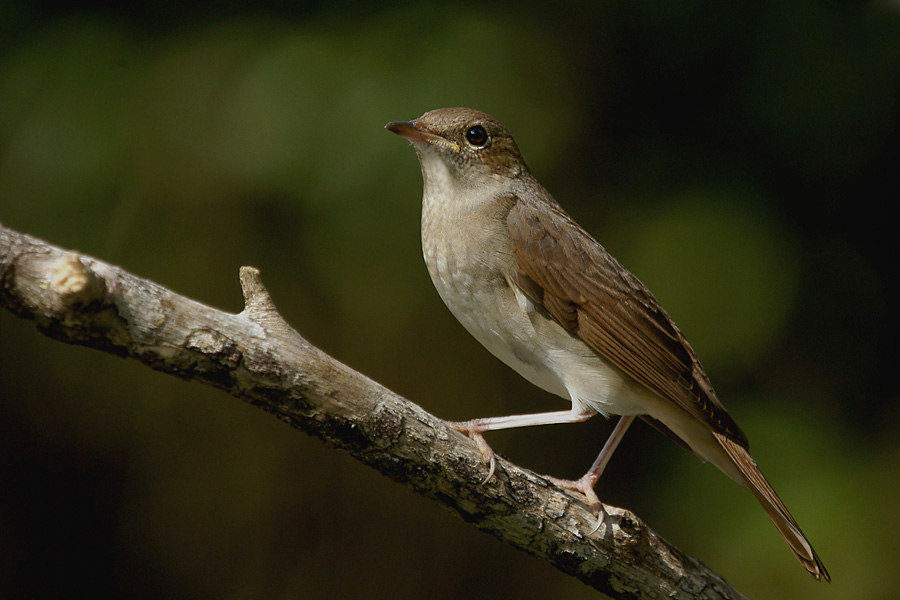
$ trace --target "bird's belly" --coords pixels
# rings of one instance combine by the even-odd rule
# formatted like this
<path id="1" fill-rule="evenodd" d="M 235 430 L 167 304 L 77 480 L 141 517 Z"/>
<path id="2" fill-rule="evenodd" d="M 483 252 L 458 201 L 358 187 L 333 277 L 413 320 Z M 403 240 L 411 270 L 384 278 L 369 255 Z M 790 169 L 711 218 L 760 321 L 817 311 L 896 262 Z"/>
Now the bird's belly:
<path id="1" fill-rule="evenodd" d="M 546 353 L 547 348 L 536 344 L 532 323 L 516 309 L 503 310 L 504 303 L 498 303 L 501 308 L 492 310 L 502 313 L 505 318 L 499 319 L 492 319 L 483 312 L 475 313 L 465 310 L 456 310 L 451 306 L 451 311 L 470 334 L 495 356 L 531 383 L 551 393 L 566 399 L 571 399 L 565 384 Z"/>
<path id="2" fill-rule="evenodd" d="M 636 414 L 642 412 L 640 404 L 634 400 L 634 390 L 620 371 L 611 366 L 585 343 L 550 319 L 516 288 L 501 277 L 475 278 L 460 270 L 452 271 L 436 268 L 430 269 L 435 286 L 446 305 L 467 331 L 495 356 L 533 384 L 553 394 L 572 401 L 574 410 L 599 412 L 605 414 Z"/>

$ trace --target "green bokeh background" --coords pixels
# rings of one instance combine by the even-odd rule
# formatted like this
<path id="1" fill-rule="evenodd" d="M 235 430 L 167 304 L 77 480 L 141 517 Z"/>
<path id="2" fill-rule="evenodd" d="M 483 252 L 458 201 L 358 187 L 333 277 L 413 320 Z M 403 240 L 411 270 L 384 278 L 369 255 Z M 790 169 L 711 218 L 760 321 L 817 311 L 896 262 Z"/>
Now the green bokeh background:
<path id="1" fill-rule="evenodd" d="M 900 590 L 900 532 L 898 467 L 896 220 L 889 212 L 900 185 L 900 4 L 886 0 L 863 2 L 577 1 L 555 9 L 541 3 L 436 3 L 170 2 L 66 4 L 6 0 L 0 4 L 0 223 L 109 261 L 218 308 L 240 311 L 239 266 L 258 266 L 282 314 L 312 343 L 440 416 L 455 419 L 559 409 L 565 405 L 521 380 L 473 341 L 443 308 L 427 277 L 419 249 L 420 171 L 412 149 L 381 126 L 442 106 L 467 105 L 493 113 L 512 130 L 533 171 L 569 211 L 651 288 L 692 341 L 725 404 L 750 437 L 754 454 L 815 545 L 835 580 L 817 585 L 803 572 L 751 496 L 647 427 L 632 429 L 599 485 L 601 499 L 633 510 L 671 542 L 708 564 L 752 598 L 894 599 Z M 0 597 L 381 598 L 596 598 L 599 594 L 539 561 L 479 533 L 429 502 L 232 397 L 89 349 L 67 346 L 35 334 L 33 325 L 3 312 L 0 328 Z M 584 424 L 495 433 L 490 441 L 499 452 L 534 471 L 574 478 L 589 465 L 611 425 L 598 418 Z"/>

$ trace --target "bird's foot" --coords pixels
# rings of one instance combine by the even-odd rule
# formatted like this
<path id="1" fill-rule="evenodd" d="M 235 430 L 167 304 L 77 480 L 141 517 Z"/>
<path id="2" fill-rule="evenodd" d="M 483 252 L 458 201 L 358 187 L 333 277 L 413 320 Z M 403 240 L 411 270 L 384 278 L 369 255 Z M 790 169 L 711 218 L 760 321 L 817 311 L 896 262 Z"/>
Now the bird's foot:
<path id="1" fill-rule="evenodd" d="M 592 477 L 590 473 L 577 480 L 567 480 L 550 477 L 545 477 L 556 485 L 568 490 L 579 492 L 585 496 L 588 504 L 592 512 L 596 513 L 597 517 L 597 521 L 589 533 L 592 534 L 598 531 L 604 522 L 605 518 L 607 514 L 605 508 L 594 491 L 594 487 L 597 481 L 597 477 Z"/>
<path id="2" fill-rule="evenodd" d="M 459 422 L 445 421 L 445 424 L 457 431 L 464 434 L 475 442 L 482 456 L 483 461 L 489 468 L 488 474 L 482 482 L 482 485 L 491 480 L 494 475 L 496 468 L 496 458 L 494 452 L 487 443 L 482 434 L 485 429 L 479 426 L 478 421 L 469 421 Z"/>

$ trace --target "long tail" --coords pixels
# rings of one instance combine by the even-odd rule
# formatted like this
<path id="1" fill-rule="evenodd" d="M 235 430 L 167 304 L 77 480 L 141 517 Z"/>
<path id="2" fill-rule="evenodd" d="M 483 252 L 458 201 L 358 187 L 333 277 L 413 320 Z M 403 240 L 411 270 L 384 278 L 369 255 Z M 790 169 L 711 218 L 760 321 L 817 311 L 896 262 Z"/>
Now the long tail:
<path id="1" fill-rule="evenodd" d="M 739 469 L 749 488 L 758 500 L 799 561 L 816 580 L 823 579 L 830 582 L 830 576 L 806 537 L 781 500 L 764 477 L 746 448 L 719 433 L 714 432 L 714 436 L 725 451 Z"/>

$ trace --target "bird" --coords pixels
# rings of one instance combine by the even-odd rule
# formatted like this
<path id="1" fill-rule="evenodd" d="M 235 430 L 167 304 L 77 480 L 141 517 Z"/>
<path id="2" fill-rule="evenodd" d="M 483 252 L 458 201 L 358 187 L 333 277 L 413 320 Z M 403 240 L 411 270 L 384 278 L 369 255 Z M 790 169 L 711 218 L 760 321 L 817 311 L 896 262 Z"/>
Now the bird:
<path id="1" fill-rule="evenodd" d="M 649 290 L 566 212 L 529 170 L 509 130 L 491 115 L 472 109 L 457 107 L 432 110 L 413 120 L 388 122 L 384 127 L 409 141 L 417 153 L 423 177 L 421 240 L 426 268 L 441 299 L 464 328 L 489 351 L 535 386 L 571 402 L 569 410 L 448 422 L 450 426 L 473 439 L 489 468 L 485 483 L 493 476 L 497 460 L 483 434 L 494 430 L 550 424 L 582 422 L 598 414 L 620 419 L 590 469 L 579 480 L 548 479 L 565 488 L 582 493 L 599 517 L 595 530 L 602 524 L 604 510 L 593 488 L 632 421 L 638 416 L 754 494 L 797 559 L 815 579 L 830 581 L 829 573 L 793 517 L 763 475 L 749 451 L 748 439 L 717 397 L 710 380 L 686 338 Z"/>

